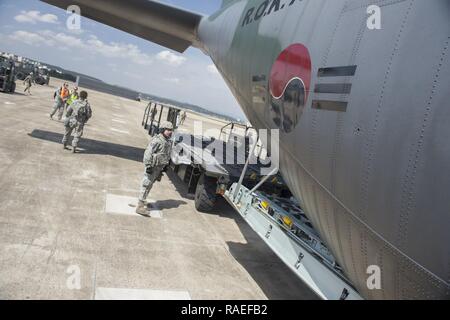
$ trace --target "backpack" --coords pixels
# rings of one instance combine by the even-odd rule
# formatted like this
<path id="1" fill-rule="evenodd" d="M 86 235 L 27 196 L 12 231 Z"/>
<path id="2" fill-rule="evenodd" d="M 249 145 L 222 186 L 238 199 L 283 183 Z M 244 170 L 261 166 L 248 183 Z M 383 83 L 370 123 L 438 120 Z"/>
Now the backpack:
<path id="1" fill-rule="evenodd" d="M 77 114 L 77 118 L 84 122 L 86 122 L 91 116 L 91 110 L 88 103 L 87 104 L 79 109 Z"/>
<path id="2" fill-rule="evenodd" d="M 59 88 L 59 89 L 54 92 L 53 100 L 54 99 L 55 99 L 58 93 L 59 96 L 61 93 L 62 87 Z"/>

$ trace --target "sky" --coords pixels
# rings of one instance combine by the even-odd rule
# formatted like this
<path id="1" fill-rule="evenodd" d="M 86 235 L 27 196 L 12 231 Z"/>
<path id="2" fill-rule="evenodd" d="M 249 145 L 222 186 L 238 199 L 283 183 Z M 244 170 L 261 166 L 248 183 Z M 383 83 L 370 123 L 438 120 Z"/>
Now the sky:
<path id="1" fill-rule="evenodd" d="M 0 0 L 0 50 L 16 54 L 96 77 L 106 82 L 151 94 L 197 105 L 212 111 L 243 119 L 246 119 L 239 106 L 209 57 L 196 48 L 190 48 L 181 54 L 158 45 L 88 19 L 81 18 L 81 30 L 69 30 L 65 24 L 69 16 L 65 11 L 36 0 Z M 159 0 L 165 3 L 208 15 L 219 9 L 222 0 Z"/>

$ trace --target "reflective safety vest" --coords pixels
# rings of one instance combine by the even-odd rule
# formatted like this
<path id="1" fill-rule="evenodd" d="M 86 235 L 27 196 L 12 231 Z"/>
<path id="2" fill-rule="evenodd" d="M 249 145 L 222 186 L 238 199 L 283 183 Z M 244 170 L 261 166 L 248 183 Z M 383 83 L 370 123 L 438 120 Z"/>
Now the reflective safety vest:
<path id="1" fill-rule="evenodd" d="M 62 87 L 60 92 L 60 96 L 62 99 L 66 99 L 67 98 L 69 94 L 69 90 L 63 87 Z"/>
<path id="2" fill-rule="evenodd" d="M 67 101 L 67 104 L 70 105 L 74 102 L 73 101 L 77 100 L 78 99 L 78 95 L 74 93 L 72 93 Z"/>

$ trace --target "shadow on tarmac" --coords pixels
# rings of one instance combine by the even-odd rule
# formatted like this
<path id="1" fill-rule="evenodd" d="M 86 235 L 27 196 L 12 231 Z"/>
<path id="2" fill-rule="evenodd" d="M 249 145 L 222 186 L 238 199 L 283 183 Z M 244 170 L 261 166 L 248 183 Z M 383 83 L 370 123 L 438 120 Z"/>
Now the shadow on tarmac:
<path id="1" fill-rule="evenodd" d="M 251 228 L 244 220 L 226 201 L 223 197 L 220 197 L 211 212 L 200 214 L 213 215 L 234 220 L 246 242 L 240 242 L 226 241 L 227 246 L 230 253 L 233 257 L 248 273 L 264 293 L 268 299 L 307 300 L 314 300 L 318 299 L 317 295 L 284 264 L 275 254 Z M 187 193 L 187 187 L 181 180 L 172 170 L 168 170 L 166 174 L 180 195 L 187 199 L 193 198 L 192 195 Z"/>
<path id="2" fill-rule="evenodd" d="M 77 153 L 82 154 L 91 154 L 108 155 L 133 161 L 142 162 L 143 157 L 144 155 L 145 149 L 124 145 L 101 141 L 85 138 L 81 137 L 79 144 L 80 149 L 77 149 Z M 45 130 L 36 129 L 27 135 L 34 138 L 53 142 L 61 144 L 61 142 L 64 134 L 47 131 Z M 70 145 L 72 138 L 72 136 L 67 144 Z"/>
<path id="3" fill-rule="evenodd" d="M 154 203 L 155 207 L 156 207 L 161 210 L 166 209 L 178 208 L 179 206 L 187 204 L 188 203 L 182 200 L 158 200 Z"/>

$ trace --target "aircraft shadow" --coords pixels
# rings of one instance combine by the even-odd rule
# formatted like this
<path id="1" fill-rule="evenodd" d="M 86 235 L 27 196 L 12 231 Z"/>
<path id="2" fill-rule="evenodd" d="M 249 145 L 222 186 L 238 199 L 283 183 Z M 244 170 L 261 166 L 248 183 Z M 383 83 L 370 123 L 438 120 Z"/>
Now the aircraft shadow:
<path id="1" fill-rule="evenodd" d="M 238 213 L 228 204 L 224 198 L 220 197 L 212 212 L 201 214 L 215 215 L 224 218 L 233 219 L 239 228 L 241 233 L 245 239 L 244 243 L 230 241 L 226 241 L 230 253 L 233 257 L 247 272 L 267 297 L 269 299 L 298 300 L 296 299 L 310 300 L 314 300 L 318 297 L 288 268 L 250 227 Z M 193 196 L 187 193 L 187 187 L 181 180 L 172 170 L 168 170 L 167 175 L 181 196 L 187 199 L 193 199 Z"/>
<path id="2" fill-rule="evenodd" d="M 78 150 L 78 153 L 83 154 L 91 154 L 108 155 L 133 161 L 142 162 L 143 157 L 145 149 L 130 146 L 84 138 L 82 137 L 79 143 L 80 150 Z M 54 142 L 60 144 L 63 136 L 63 134 L 38 129 L 34 129 L 31 133 L 28 133 L 29 136 L 38 139 Z M 70 145 L 71 141 L 73 138 L 72 136 L 69 141 L 68 145 Z"/>

